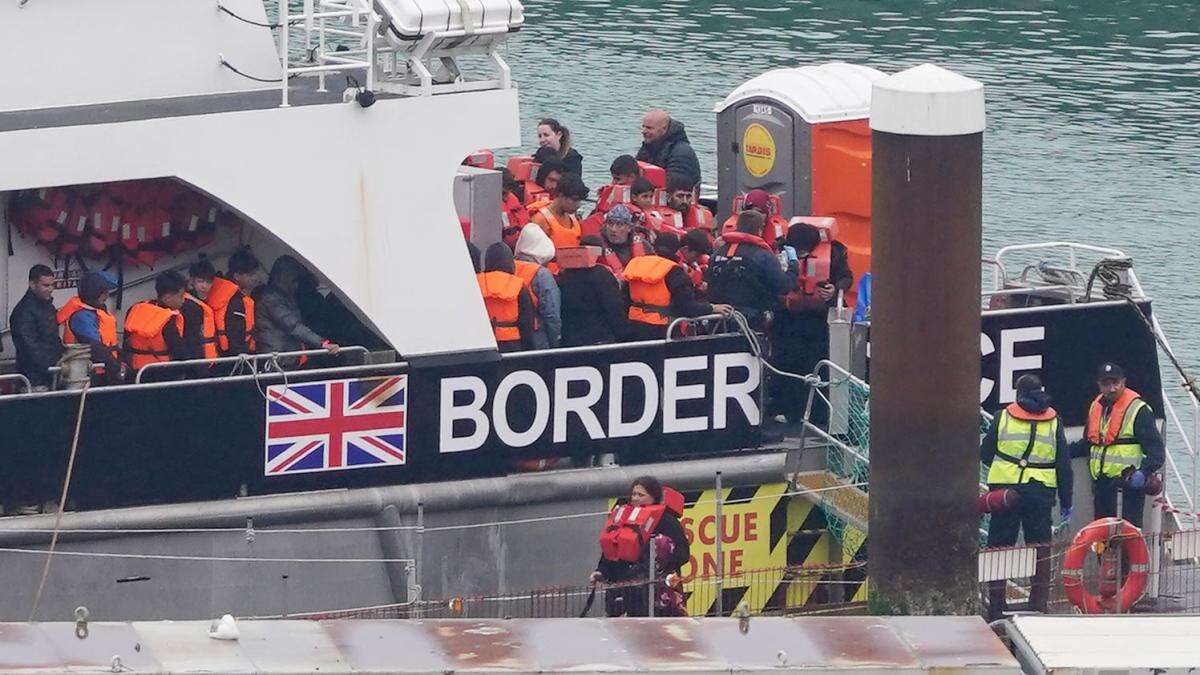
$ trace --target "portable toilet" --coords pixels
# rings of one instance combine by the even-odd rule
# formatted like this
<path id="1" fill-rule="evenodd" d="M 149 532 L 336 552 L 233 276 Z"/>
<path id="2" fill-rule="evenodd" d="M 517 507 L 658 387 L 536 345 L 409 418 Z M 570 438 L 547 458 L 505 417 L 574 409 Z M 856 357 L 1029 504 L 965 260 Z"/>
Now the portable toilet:
<path id="1" fill-rule="evenodd" d="M 836 62 L 822 65 L 772 70 L 743 83 L 716 106 L 718 151 L 718 219 L 723 222 L 730 214 L 734 198 L 758 187 L 780 196 L 784 216 L 832 216 L 838 220 L 839 240 L 849 248 L 850 262 L 856 278 L 870 270 L 871 162 L 871 133 L 868 121 L 872 83 L 886 74 L 870 67 Z"/>

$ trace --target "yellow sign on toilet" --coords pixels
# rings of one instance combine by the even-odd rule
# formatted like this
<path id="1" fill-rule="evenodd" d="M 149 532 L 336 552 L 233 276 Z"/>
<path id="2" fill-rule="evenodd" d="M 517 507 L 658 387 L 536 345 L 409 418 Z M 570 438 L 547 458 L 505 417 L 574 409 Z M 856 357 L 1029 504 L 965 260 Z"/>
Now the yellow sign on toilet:
<path id="1" fill-rule="evenodd" d="M 776 157 L 776 147 L 774 139 L 766 127 L 758 123 L 752 123 L 746 127 L 742 139 L 742 155 L 745 168 L 750 175 L 756 178 L 763 177 L 773 169 Z"/>

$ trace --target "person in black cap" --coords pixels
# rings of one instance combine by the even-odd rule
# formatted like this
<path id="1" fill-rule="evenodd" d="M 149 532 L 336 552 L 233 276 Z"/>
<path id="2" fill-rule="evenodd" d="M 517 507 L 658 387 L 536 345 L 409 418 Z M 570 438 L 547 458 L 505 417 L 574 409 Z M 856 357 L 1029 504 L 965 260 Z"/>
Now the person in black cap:
<path id="1" fill-rule="evenodd" d="M 1022 530 L 1026 545 L 1050 543 L 1052 535 L 1052 511 L 1057 491 L 1061 521 L 1068 521 L 1072 507 L 1073 476 L 1068 446 L 1063 427 L 1039 378 L 1032 374 L 1024 374 L 1016 381 L 1016 401 L 1000 411 L 984 437 L 980 448 L 981 462 L 989 467 L 986 479 L 990 490 L 1005 489 L 1015 491 L 1019 497 L 1015 507 L 1007 511 L 993 513 L 989 524 L 987 546 L 991 548 L 1015 545 Z M 1047 612 L 1050 574 L 1050 557 L 1039 554 L 1030 594 L 1030 609 Z M 1000 619 L 1006 608 L 1006 580 L 989 582 L 988 602 L 989 620 Z M 1043 547 L 1038 553 L 1047 553 Z"/>
<path id="2" fill-rule="evenodd" d="M 1125 373 L 1119 365 L 1110 362 L 1101 365 L 1097 374 L 1097 386 L 1100 392 L 1090 405 L 1083 438 L 1072 445 L 1072 457 L 1089 457 L 1089 472 L 1093 482 L 1094 518 L 1118 516 L 1118 495 L 1122 496 L 1121 517 L 1140 528 L 1142 524 L 1146 484 L 1163 465 L 1165 457 L 1165 447 L 1151 408 L 1136 392 L 1126 386 Z"/>

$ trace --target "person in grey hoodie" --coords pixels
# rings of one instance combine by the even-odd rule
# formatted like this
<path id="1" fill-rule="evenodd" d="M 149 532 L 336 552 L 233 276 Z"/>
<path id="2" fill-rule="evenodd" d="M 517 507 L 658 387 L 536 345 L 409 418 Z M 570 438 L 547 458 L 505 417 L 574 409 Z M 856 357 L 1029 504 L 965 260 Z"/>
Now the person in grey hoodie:
<path id="1" fill-rule="evenodd" d="M 515 246 L 515 259 L 517 263 L 517 275 L 527 280 L 537 302 L 538 326 L 534 333 L 535 348 L 542 349 L 559 347 L 562 331 L 560 290 L 553 274 L 544 266 L 556 256 L 555 246 L 541 227 L 534 224 L 529 224 L 523 227 Z M 538 266 L 535 271 L 522 274 L 522 263 Z"/>
<path id="2" fill-rule="evenodd" d="M 303 322 L 296 295 L 302 278 L 308 271 L 291 255 L 279 256 L 272 266 L 267 284 L 256 292 L 254 309 L 255 325 L 254 331 L 258 353 L 285 352 L 321 347 L 333 354 L 338 354 L 339 345 L 318 334 Z"/>

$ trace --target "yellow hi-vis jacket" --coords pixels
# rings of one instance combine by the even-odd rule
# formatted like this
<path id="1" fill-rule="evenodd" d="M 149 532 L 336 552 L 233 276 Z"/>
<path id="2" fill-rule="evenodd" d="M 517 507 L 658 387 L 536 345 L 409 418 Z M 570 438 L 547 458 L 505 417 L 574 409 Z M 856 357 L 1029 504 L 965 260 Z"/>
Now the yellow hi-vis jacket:
<path id="1" fill-rule="evenodd" d="M 1046 486 L 1053 488 L 1057 487 L 1056 461 L 1057 453 L 1057 435 L 1060 421 L 1052 407 L 1040 414 L 1030 413 L 1014 403 L 1001 412 L 997 420 L 997 438 L 996 453 L 987 475 L 987 484 L 1017 485 L 1036 480 Z"/>

